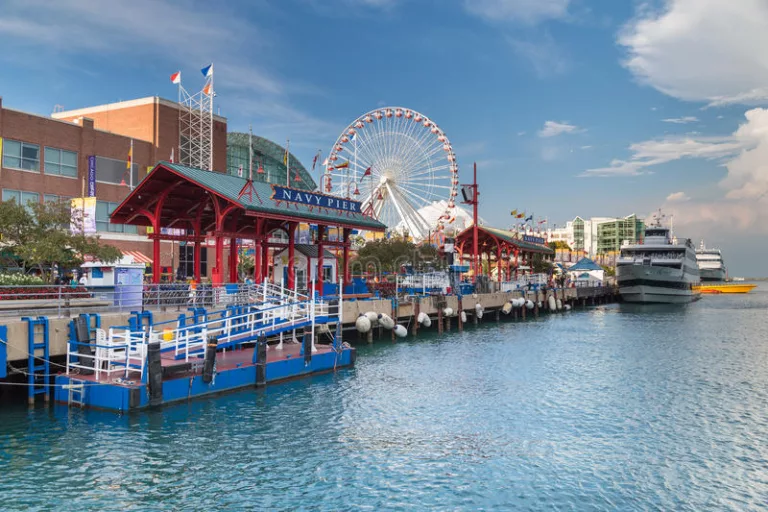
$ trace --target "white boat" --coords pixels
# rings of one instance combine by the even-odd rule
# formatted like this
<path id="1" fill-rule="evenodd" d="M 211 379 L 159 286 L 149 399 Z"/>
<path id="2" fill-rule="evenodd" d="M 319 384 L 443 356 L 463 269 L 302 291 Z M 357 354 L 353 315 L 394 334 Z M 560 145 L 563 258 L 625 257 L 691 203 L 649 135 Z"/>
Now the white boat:
<path id="1" fill-rule="evenodd" d="M 696 251 L 696 255 L 697 263 L 699 267 L 700 277 L 702 281 L 726 281 L 727 274 L 722 257 L 721 251 L 717 249 L 706 248 L 702 239 L 699 247 Z"/>
<path id="2" fill-rule="evenodd" d="M 658 217 L 654 227 L 646 227 L 644 240 L 640 244 L 623 246 L 617 262 L 617 280 L 620 293 L 624 301 L 635 303 L 687 303 L 699 298 L 701 293 L 693 287 L 700 284 L 699 268 L 696 261 L 695 247 L 689 238 L 680 244 L 671 234 L 670 229 L 661 226 L 661 218 Z"/>

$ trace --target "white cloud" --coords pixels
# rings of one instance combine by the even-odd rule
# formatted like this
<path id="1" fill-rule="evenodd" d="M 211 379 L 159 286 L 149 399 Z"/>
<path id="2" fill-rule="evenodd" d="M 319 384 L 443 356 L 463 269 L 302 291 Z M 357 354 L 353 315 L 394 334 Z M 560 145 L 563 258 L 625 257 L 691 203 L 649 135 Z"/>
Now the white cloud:
<path id="1" fill-rule="evenodd" d="M 656 10 L 645 8 L 638 17 L 625 26 L 619 37 L 619 43 L 627 48 L 628 55 L 624 64 L 641 81 L 669 95 L 683 100 L 704 101 L 717 105 L 737 103 L 750 104 L 768 100 L 768 53 L 759 50 L 768 47 L 768 3 L 764 0 L 664 0 L 664 9 Z"/>
<path id="2" fill-rule="evenodd" d="M 631 156 L 629 160 L 616 159 L 611 162 L 609 167 L 590 169 L 581 174 L 582 177 L 607 177 L 634 176 L 652 173 L 651 167 L 687 158 L 700 158 L 710 160 L 715 160 L 727 157 L 731 157 L 751 145 L 753 141 L 739 139 L 735 137 L 702 137 L 697 139 L 690 137 L 671 137 L 663 139 L 650 140 L 630 145 Z"/>
<path id="3" fill-rule="evenodd" d="M 123 58 L 132 65 L 150 57 L 154 65 L 167 66 L 167 71 L 158 75 L 146 75 L 147 80 L 168 87 L 169 94 L 176 94 L 167 77 L 183 64 L 182 80 L 190 91 L 203 86 L 203 78 L 197 69 L 213 61 L 216 75 L 216 87 L 224 115 L 240 115 L 253 111 L 247 97 L 258 97 L 265 107 L 259 116 L 253 114 L 255 126 L 261 120 L 265 129 L 283 126 L 287 121 L 297 131 L 309 126 L 317 128 L 323 124 L 292 108 L 289 94 L 319 94 L 314 86 L 286 80 L 261 65 L 260 54 L 265 51 L 277 51 L 279 36 L 269 29 L 250 22 L 240 13 L 225 6 L 202 3 L 195 0 L 132 0 L 128 2 L 103 2 L 99 0 L 5 0 L 0 21 L 0 46 L 14 48 L 14 54 L 28 53 L 27 61 L 47 67 L 53 62 L 62 67 L 77 61 L 79 66 L 91 66 L 84 71 L 99 71 L 99 59 Z M 88 64 L 82 64 L 82 54 L 89 55 Z M 261 132 L 264 136 L 275 137 L 282 134 Z M 105 80 L 118 80 L 115 76 Z"/>
<path id="4" fill-rule="evenodd" d="M 739 230 L 768 235 L 768 109 L 756 108 L 745 112 L 745 122 L 730 136 L 693 139 L 667 139 L 659 141 L 648 141 L 632 145 L 633 157 L 628 161 L 617 161 L 608 168 L 586 171 L 587 176 L 640 174 L 648 171 L 652 166 L 687 158 L 719 160 L 727 172 L 718 185 L 723 194 L 707 200 L 680 200 L 688 196 L 678 192 L 667 197 L 667 202 L 675 216 L 675 226 L 686 226 L 689 233 L 696 232 L 700 236 L 719 230 L 723 233 Z"/>
<path id="5" fill-rule="evenodd" d="M 667 202 L 682 202 L 690 200 L 690 197 L 685 194 L 685 192 L 679 191 L 681 192 L 677 192 L 669 194 L 666 199 Z"/>
<path id="6" fill-rule="evenodd" d="M 697 122 L 700 120 L 694 116 L 684 116 L 677 118 L 671 118 L 663 119 L 662 121 L 667 123 L 680 124 L 684 124 Z"/>
<path id="7" fill-rule="evenodd" d="M 557 136 L 561 134 L 576 133 L 580 131 L 579 127 L 566 122 L 546 121 L 542 129 L 538 133 L 539 136 L 545 138 Z"/>
<path id="8" fill-rule="evenodd" d="M 571 0 L 464 0 L 464 7 L 469 13 L 490 21 L 514 21 L 531 24 L 550 19 L 560 19 L 566 17 L 568 13 L 568 8 Z"/>
<path id="9" fill-rule="evenodd" d="M 589 145 L 585 145 L 580 147 L 581 150 L 588 150 L 592 148 L 594 146 Z"/>

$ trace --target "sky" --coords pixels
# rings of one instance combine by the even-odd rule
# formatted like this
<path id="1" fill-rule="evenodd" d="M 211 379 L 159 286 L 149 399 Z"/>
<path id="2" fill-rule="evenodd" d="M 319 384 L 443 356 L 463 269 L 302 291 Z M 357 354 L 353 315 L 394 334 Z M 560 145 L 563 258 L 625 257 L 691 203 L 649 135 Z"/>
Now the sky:
<path id="1" fill-rule="evenodd" d="M 768 276 L 760 257 L 768 248 L 768 27 L 768 2 L 761 0 L 252 0 L 214 2 L 193 0 L 0 0 L 0 94 L 6 107 L 47 115 L 58 105 L 71 109 L 152 95 L 175 99 L 178 93 L 168 76 L 180 69 L 184 86 L 191 90 L 203 86 L 202 67 L 214 62 L 217 110 L 228 119 L 229 131 L 246 131 L 251 123 L 254 133 L 282 144 L 290 137 L 292 150 L 308 168 L 318 148 L 326 154 L 340 133 L 361 114 L 385 105 L 400 105 L 426 114 L 445 131 L 456 153 L 462 183 L 471 180 L 472 163 L 477 162 L 482 216 L 489 225 L 510 226 L 510 209 L 522 210 L 561 226 L 573 217 L 647 215 L 660 208 L 674 219 L 675 234 L 722 248 L 731 276 Z"/>

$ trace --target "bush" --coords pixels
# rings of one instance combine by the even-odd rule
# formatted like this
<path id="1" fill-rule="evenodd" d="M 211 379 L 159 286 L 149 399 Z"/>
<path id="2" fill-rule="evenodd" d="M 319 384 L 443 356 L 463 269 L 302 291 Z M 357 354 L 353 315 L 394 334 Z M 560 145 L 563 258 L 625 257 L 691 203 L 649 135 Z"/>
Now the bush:
<path id="1" fill-rule="evenodd" d="M 12 274 L 0 274 L 0 286 L 14 286 L 37 285 L 41 285 L 45 283 L 40 277 L 36 276 L 19 273 Z"/>

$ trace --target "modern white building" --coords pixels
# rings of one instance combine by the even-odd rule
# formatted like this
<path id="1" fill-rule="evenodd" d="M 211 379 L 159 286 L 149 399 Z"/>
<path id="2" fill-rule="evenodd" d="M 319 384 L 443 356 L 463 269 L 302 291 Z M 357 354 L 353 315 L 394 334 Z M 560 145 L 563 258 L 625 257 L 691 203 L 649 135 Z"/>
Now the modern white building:
<path id="1" fill-rule="evenodd" d="M 622 218 L 604 217 L 593 217 L 587 220 L 579 217 L 567 222 L 565 226 L 560 228 L 554 227 L 548 230 L 548 238 L 549 242 L 560 241 L 567 243 L 571 250 L 579 255 L 594 258 L 601 254 L 606 254 L 619 251 L 624 239 L 636 243 L 643 235 L 642 229 L 643 221 L 634 214 Z"/>
<path id="2" fill-rule="evenodd" d="M 432 202 L 432 204 L 419 208 L 418 213 L 432 229 L 436 230 L 439 218 L 443 215 L 448 206 L 448 202 L 444 200 Z M 458 233 L 469 227 L 473 224 L 473 219 L 472 212 L 458 206 L 455 208 L 456 216 L 451 223 L 446 224 L 445 228 L 446 232 L 451 232 Z M 406 226 L 405 222 L 400 222 L 394 229 L 395 232 L 402 233 L 406 231 Z M 413 237 L 415 242 L 422 241 L 414 233 L 408 233 Z M 483 225 L 483 220 L 479 218 L 479 225 Z"/>

